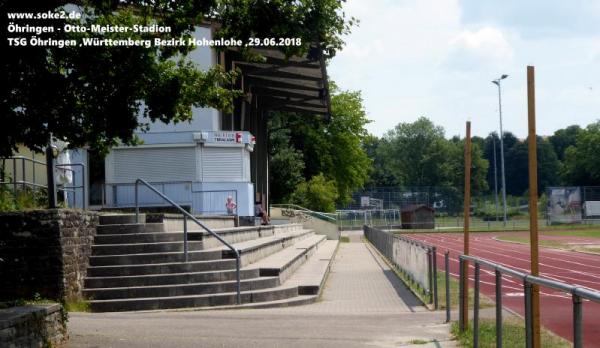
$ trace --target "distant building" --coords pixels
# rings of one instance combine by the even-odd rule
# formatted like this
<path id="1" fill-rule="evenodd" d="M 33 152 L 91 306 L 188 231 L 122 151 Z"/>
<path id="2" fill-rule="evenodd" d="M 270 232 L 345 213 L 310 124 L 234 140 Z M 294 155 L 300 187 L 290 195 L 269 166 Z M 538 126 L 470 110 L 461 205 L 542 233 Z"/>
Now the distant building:
<path id="1" fill-rule="evenodd" d="M 405 207 L 401 209 L 401 223 L 403 229 L 431 229 L 435 228 L 435 215 L 434 217 L 435 210 L 428 206 L 420 204 L 421 205 L 410 205 Z"/>

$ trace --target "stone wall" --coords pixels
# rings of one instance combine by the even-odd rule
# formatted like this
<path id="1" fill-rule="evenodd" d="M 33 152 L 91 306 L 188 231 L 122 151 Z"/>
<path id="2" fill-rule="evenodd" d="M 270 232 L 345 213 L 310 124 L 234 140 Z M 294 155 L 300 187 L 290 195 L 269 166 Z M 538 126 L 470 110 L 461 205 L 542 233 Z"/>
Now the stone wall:
<path id="1" fill-rule="evenodd" d="M 66 323 L 66 314 L 59 304 L 52 304 L 50 305 L 36 305 L 16 307 L 0 310 L 0 347 L 12 348 L 47 347 L 56 347 L 64 345 L 68 338 Z"/>
<path id="2" fill-rule="evenodd" d="M 18 298 L 31 298 L 37 293 L 43 298 L 59 300 L 80 300 L 89 257 L 98 222 L 97 213 L 65 209 L 51 209 L 49 210 L 36 210 L 20 212 L 0 213 L 0 276 L 3 281 L 0 287 L 0 300 L 8 300 Z"/>

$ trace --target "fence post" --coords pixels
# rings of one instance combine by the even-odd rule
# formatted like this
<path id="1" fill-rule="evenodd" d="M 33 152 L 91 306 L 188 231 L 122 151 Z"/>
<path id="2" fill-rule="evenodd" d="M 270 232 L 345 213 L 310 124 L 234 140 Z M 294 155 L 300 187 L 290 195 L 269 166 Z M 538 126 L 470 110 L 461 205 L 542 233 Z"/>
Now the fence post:
<path id="1" fill-rule="evenodd" d="M 533 343 L 532 311 L 532 286 L 527 280 L 527 275 L 524 280 L 524 289 L 525 311 L 525 322 L 526 344 L 526 348 L 531 348 Z"/>
<path id="2" fill-rule="evenodd" d="M 495 276 L 496 298 L 496 347 L 501 348 L 502 346 L 502 287 L 502 275 L 499 270 L 495 270 Z"/>
<path id="3" fill-rule="evenodd" d="M 429 282 L 429 303 L 432 304 L 434 303 L 434 299 L 433 284 L 434 283 L 433 276 L 433 264 L 432 260 L 433 258 L 433 254 L 432 249 L 428 249 L 428 262 Z"/>
<path id="4" fill-rule="evenodd" d="M 450 322 L 451 318 L 451 307 L 450 291 L 449 268 L 449 251 L 445 251 L 445 283 L 446 305 L 446 322 Z"/>
<path id="5" fill-rule="evenodd" d="M 479 332 L 479 303 L 480 281 L 480 267 L 479 263 L 475 263 L 474 286 L 474 306 L 473 311 L 474 309 L 473 320 L 473 347 L 478 348 Z"/>
<path id="6" fill-rule="evenodd" d="M 464 261 L 459 255 L 459 328 L 461 332 L 465 331 L 466 327 L 464 324 L 463 297 L 463 281 L 462 281 L 464 276 L 463 267 Z"/>
<path id="7" fill-rule="evenodd" d="M 432 274 L 433 280 L 434 304 L 434 307 L 437 311 L 439 303 L 438 294 L 438 290 L 437 269 L 437 248 L 434 246 L 432 249 L 432 260 L 433 276 Z"/>
<path id="8" fill-rule="evenodd" d="M 573 307 L 573 336 L 574 338 L 573 345 L 575 348 L 579 348 L 583 347 L 582 332 L 582 300 L 580 296 L 574 294 L 572 295 Z"/>

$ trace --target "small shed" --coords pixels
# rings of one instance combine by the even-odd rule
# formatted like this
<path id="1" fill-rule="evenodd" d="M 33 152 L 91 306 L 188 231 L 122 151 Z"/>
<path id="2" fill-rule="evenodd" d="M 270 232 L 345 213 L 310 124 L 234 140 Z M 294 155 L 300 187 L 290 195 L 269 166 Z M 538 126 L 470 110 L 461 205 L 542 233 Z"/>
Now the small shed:
<path id="1" fill-rule="evenodd" d="M 422 204 L 416 204 L 407 206 L 401 209 L 401 223 L 403 229 L 433 229 L 435 226 L 434 209 L 426 205 Z"/>

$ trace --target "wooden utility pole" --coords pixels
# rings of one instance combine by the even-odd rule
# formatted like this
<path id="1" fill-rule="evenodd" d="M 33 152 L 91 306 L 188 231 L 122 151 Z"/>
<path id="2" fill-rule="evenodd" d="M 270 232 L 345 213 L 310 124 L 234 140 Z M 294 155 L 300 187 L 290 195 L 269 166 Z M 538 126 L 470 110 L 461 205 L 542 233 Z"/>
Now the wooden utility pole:
<path id="1" fill-rule="evenodd" d="M 464 241 L 463 254 L 468 255 L 469 253 L 469 233 L 470 211 L 470 200 L 471 166 L 471 125 L 470 121 L 467 121 L 466 126 L 466 131 L 464 155 L 464 216 L 464 225 L 463 229 L 464 233 Z M 463 262 L 463 267 L 462 271 L 463 277 L 461 280 L 462 284 L 462 299 L 461 303 L 463 316 L 461 318 L 463 328 L 468 328 L 468 270 L 469 272 L 468 262 Z"/>
<path id="2" fill-rule="evenodd" d="M 528 114 L 528 132 L 529 176 L 529 204 L 530 226 L 530 242 L 531 264 L 531 274 L 535 276 L 539 276 L 538 241 L 538 209 L 537 205 L 538 201 L 537 178 L 537 147 L 536 124 L 535 95 L 535 74 L 533 66 L 527 66 L 527 73 Z M 532 347 L 537 348 L 541 347 L 540 340 L 540 319 L 539 296 L 539 286 L 533 283 L 532 294 Z"/>

